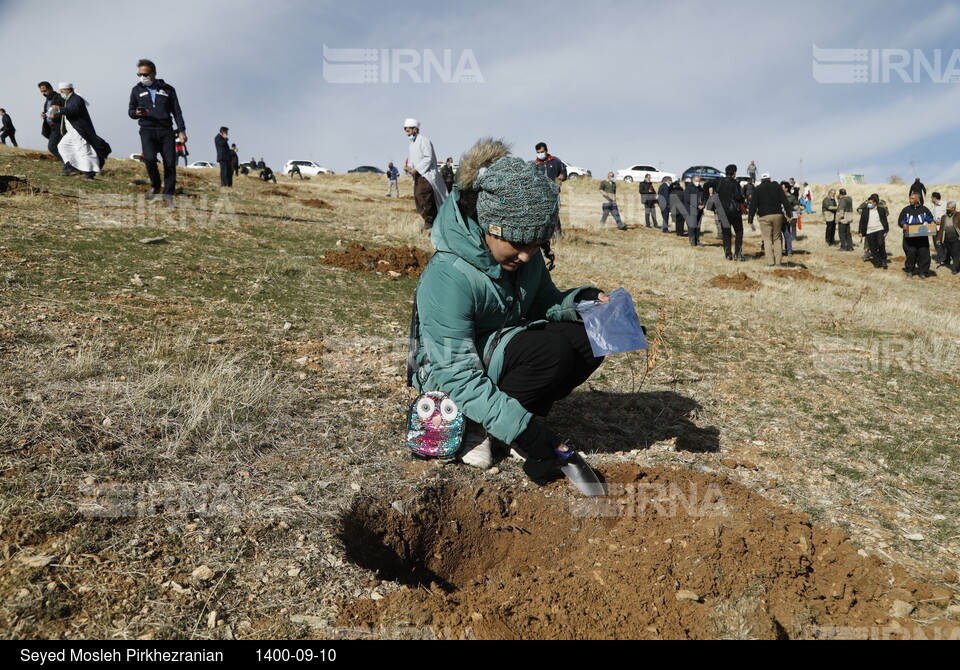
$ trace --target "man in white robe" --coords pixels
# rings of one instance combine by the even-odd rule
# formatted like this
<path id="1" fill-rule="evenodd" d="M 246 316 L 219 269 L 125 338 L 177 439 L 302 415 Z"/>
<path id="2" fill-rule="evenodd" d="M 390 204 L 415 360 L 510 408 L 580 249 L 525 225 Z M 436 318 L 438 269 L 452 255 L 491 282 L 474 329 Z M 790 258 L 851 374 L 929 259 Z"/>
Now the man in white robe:
<path id="1" fill-rule="evenodd" d="M 414 194 L 417 207 L 424 221 L 421 231 L 430 231 L 440 206 L 447 197 L 447 189 L 439 173 L 435 151 L 431 141 L 419 132 L 420 123 L 415 119 L 409 118 L 404 121 L 404 129 L 411 142 L 409 157 L 409 166 L 405 169 L 414 178 Z"/>

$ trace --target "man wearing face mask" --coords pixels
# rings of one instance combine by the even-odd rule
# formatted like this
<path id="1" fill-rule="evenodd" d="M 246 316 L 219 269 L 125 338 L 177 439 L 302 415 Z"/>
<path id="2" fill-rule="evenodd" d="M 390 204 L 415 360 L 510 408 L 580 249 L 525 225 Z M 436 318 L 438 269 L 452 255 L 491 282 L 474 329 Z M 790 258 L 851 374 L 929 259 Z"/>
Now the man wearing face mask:
<path id="1" fill-rule="evenodd" d="M 147 200 L 152 200 L 162 187 L 162 195 L 165 207 L 174 207 L 173 197 L 176 189 L 176 165 L 177 161 L 176 140 L 186 144 L 185 126 L 178 97 L 174 88 L 156 76 L 156 66 L 151 60 L 142 59 L 137 63 L 139 82 L 131 91 L 128 112 L 129 118 L 138 120 L 144 161 L 150 179 L 151 185 L 145 196 Z M 157 162 L 158 153 L 163 161 L 164 171 L 162 186 Z M 173 127 L 176 122 L 176 133 Z"/>
<path id="2" fill-rule="evenodd" d="M 409 118 L 404 121 L 404 129 L 411 143 L 409 157 L 409 166 L 404 169 L 414 178 L 414 194 L 416 203 L 424 222 L 421 231 L 426 232 L 431 230 L 439 209 L 447 196 L 447 189 L 439 173 L 435 152 L 431 141 L 420 133 L 420 123 L 415 119 Z"/>
<path id="3" fill-rule="evenodd" d="M 555 182 L 561 182 L 567 180 L 567 171 L 563 162 L 558 158 L 549 154 L 547 146 L 544 142 L 540 142 L 535 146 L 536 155 L 536 159 L 535 163 L 539 170 L 546 175 L 547 178 Z"/>

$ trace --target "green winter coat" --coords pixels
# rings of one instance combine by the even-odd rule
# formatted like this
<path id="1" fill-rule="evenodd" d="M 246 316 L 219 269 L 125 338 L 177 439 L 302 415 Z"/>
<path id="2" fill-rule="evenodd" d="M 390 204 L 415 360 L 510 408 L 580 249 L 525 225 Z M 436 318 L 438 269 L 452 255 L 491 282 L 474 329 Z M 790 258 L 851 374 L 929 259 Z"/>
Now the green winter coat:
<path id="1" fill-rule="evenodd" d="M 411 353 L 419 365 L 411 383 L 421 392 L 444 391 L 467 417 L 481 424 L 494 437 L 510 445 L 525 430 L 532 416 L 517 400 L 500 391 L 497 385 L 502 372 L 505 347 L 514 335 L 537 321 L 580 321 L 574 306 L 575 297 L 584 286 L 561 293 L 553 283 L 542 254 L 538 253 L 514 273 L 516 284 L 495 260 L 487 247 L 479 224 L 473 219 L 464 219 L 458 207 L 459 190 L 455 188 L 440 210 L 434 224 L 431 240 L 437 251 L 420 278 L 416 295 L 419 326 L 411 334 Z M 486 355 L 506 317 L 500 341 L 491 353 L 489 369 L 484 373 L 482 358 Z"/>

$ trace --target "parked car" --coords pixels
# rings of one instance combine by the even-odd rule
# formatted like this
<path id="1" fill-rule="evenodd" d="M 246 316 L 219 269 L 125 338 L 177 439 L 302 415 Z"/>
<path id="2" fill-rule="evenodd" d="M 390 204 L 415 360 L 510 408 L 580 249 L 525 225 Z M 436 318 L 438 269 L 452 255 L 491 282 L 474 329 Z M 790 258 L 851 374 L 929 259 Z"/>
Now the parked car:
<path id="1" fill-rule="evenodd" d="M 283 174 L 290 175 L 294 166 L 298 167 L 302 176 L 315 176 L 321 174 L 335 174 L 332 170 L 322 167 L 310 160 L 289 160 L 283 167 Z"/>
<path id="2" fill-rule="evenodd" d="M 583 168 L 573 166 L 561 160 L 567 171 L 567 179 L 575 180 L 581 177 L 592 177 L 591 171 Z"/>
<path id="3" fill-rule="evenodd" d="M 197 161 L 190 164 L 186 168 L 195 169 L 202 169 L 215 168 L 219 169 L 219 165 L 210 162 L 204 161 Z"/>
<path id="4" fill-rule="evenodd" d="M 141 153 L 135 153 L 137 154 L 132 154 L 130 155 L 130 159 L 138 161 L 143 161 L 143 154 Z"/>
<path id="5" fill-rule="evenodd" d="M 636 164 L 628 168 L 622 169 L 617 171 L 617 179 L 626 182 L 642 181 L 648 173 L 651 177 L 651 181 L 659 183 L 666 177 L 670 177 L 671 180 L 676 180 L 676 174 L 661 171 L 650 164 Z"/>
<path id="6" fill-rule="evenodd" d="M 698 166 L 692 166 L 682 173 L 682 180 L 696 176 L 700 177 L 702 181 L 717 179 L 722 178 L 726 175 L 723 172 L 711 166 L 700 165 Z"/>
<path id="7" fill-rule="evenodd" d="M 348 173 L 366 173 L 381 174 L 385 174 L 385 171 L 379 168 L 373 166 L 365 165 L 349 170 Z"/>

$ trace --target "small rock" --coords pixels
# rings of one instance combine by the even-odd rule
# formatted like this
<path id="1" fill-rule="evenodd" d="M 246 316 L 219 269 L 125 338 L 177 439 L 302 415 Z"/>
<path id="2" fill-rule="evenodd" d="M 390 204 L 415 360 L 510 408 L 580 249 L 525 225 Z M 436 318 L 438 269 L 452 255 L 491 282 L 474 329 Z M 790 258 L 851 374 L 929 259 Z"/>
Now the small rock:
<path id="1" fill-rule="evenodd" d="M 327 620 L 318 616 L 306 615 L 293 615 L 289 618 L 291 622 L 297 624 L 302 624 L 306 625 L 312 629 L 322 629 L 327 628 L 328 624 Z"/>
<path id="2" fill-rule="evenodd" d="M 405 512 L 403 504 L 401 500 L 396 500 L 391 503 L 391 507 L 400 514 L 404 514 Z"/>
<path id="3" fill-rule="evenodd" d="M 110 428 L 113 424 L 112 425 L 112 420 L 108 417 L 106 417 L 102 422 L 102 426 L 105 428 Z"/>
<path id="4" fill-rule="evenodd" d="M 495 475 L 500 473 L 500 469 L 497 467 L 492 467 L 486 472 L 491 475 Z"/>
<path id="5" fill-rule="evenodd" d="M 284 331 L 288 331 L 292 328 L 292 324 L 289 322 L 285 322 L 282 328 Z"/>
<path id="6" fill-rule="evenodd" d="M 217 611 L 212 611 L 208 614 L 207 621 L 207 629 L 215 629 L 217 622 Z"/>
<path id="7" fill-rule="evenodd" d="M 215 336 L 207 339 L 205 343 L 211 345 L 223 343 L 225 340 L 225 338 L 221 336 Z"/>
<path id="8" fill-rule="evenodd" d="M 47 583 L 45 588 L 48 592 L 52 592 L 57 590 L 59 586 L 56 581 L 52 581 Z"/>
<path id="9" fill-rule="evenodd" d="M 958 575 L 956 571 L 952 570 L 948 570 L 941 575 L 941 580 L 947 583 L 953 584 L 957 583 L 958 579 Z"/>
<path id="10" fill-rule="evenodd" d="M 895 600 L 892 606 L 889 615 L 896 618 L 904 618 L 909 616 L 914 610 L 914 606 L 907 602 L 900 600 Z"/>
<path id="11" fill-rule="evenodd" d="M 208 581 L 214 578 L 216 573 L 206 565 L 201 565 L 192 572 L 193 579 L 200 581 Z"/>
<path id="12" fill-rule="evenodd" d="M 142 287 L 145 285 L 143 279 L 139 274 L 136 274 L 131 278 L 130 283 L 138 287 Z"/>
<path id="13" fill-rule="evenodd" d="M 739 466 L 748 470 L 758 470 L 758 466 L 754 462 L 750 461 L 742 461 Z"/>
<path id="14" fill-rule="evenodd" d="M 32 568 L 41 568 L 46 567 L 57 560 L 58 556 L 53 555 L 25 556 L 21 555 L 16 558 L 21 563 Z"/>
<path id="15" fill-rule="evenodd" d="M 677 600 L 686 601 L 700 602 L 701 598 L 698 594 L 692 591 L 686 590 L 679 590 L 676 595 Z"/>
<path id="16" fill-rule="evenodd" d="M 731 469 L 735 469 L 737 466 L 737 461 L 733 459 L 722 459 L 722 465 L 727 468 Z"/>
<path id="17" fill-rule="evenodd" d="M 376 601 L 382 600 L 385 597 L 377 591 L 373 591 L 370 596 L 371 600 Z"/>
<path id="18" fill-rule="evenodd" d="M 297 577 L 299 577 L 302 571 L 301 568 L 294 568 L 292 569 L 291 569 L 287 572 L 288 576 L 296 578 Z"/>
<path id="19" fill-rule="evenodd" d="M 145 244 L 162 244 L 167 242 L 167 238 L 164 236 L 159 237 L 149 238 L 144 238 L 140 240 L 140 243 Z"/>
<path id="20" fill-rule="evenodd" d="M 350 484 L 350 487 L 353 491 L 358 492 L 361 490 L 361 486 L 358 483 L 354 482 Z"/>
<path id="21" fill-rule="evenodd" d="M 947 616 L 955 619 L 960 618 L 960 605 L 951 605 L 946 608 L 946 612 Z"/>
<path id="22" fill-rule="evenodd" d="M 482 613 L 477 612 L 473 612 L 471 615 L 471 619 L 474 621 L 480 621 L 484 618 Z"/>
<path id="23" fill-rule="evenodd" d="M 908 534 L 904 536 L 906 540 L 907 539 L 911 541 L 922 541 L 925 539 L 923 535 L 919 533 L 914 534 Z"/>

